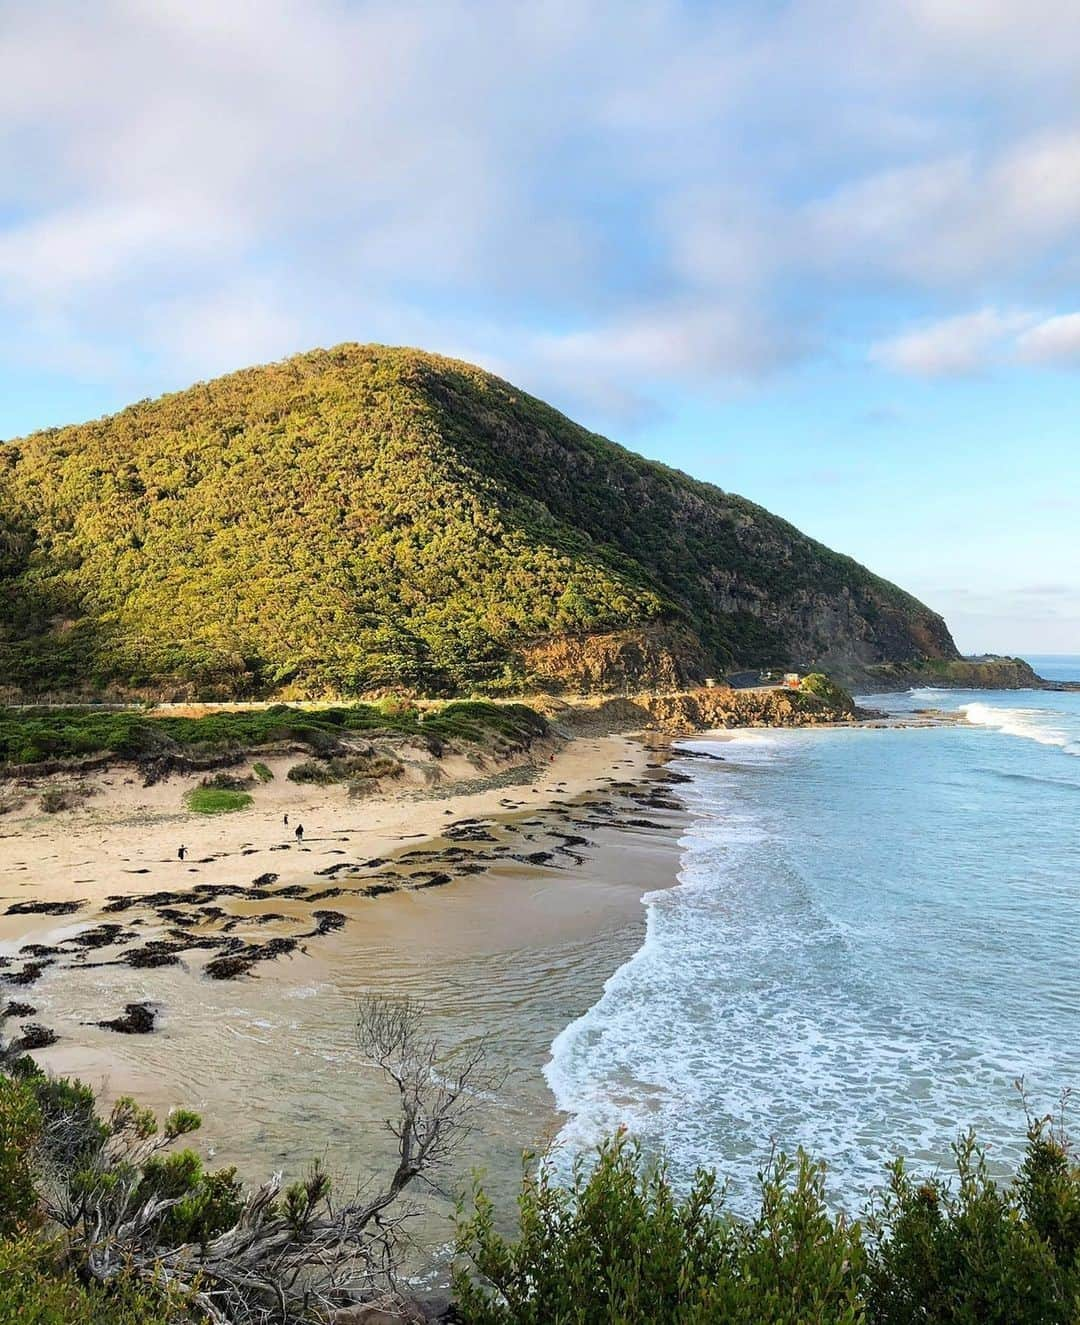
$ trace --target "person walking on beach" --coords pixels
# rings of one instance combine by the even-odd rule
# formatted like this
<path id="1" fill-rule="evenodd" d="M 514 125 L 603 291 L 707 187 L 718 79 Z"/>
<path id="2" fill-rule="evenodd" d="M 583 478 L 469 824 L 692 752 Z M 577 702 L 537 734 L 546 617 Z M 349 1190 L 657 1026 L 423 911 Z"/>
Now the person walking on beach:
<path id="1" fill-rule="evenodd" d="M 179 861 L 184 861 L 187 851 L 186 845 L 181 844 L 178 850 L 177 856 Z"/>
<path id="2" fill-rule="evenodd" d="M 288 826 L 289 822 L 289 817 L 287 813 L 283 817 L 283 826 Z"/>
<path id="3" fill-rule="evenodd" d="M 304 832 L 303 824 L 298 824 L 295 830 L 295 836 L 298 843 L 302 843 Z"/>

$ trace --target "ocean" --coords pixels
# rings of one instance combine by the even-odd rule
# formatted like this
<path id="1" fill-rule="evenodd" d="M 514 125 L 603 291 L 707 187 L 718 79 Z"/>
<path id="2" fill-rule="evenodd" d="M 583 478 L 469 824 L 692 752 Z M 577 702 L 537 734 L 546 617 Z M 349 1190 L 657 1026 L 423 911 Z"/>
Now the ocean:
<path id="1" fill-rule="evenodd" d="M 1008 1170 L 1024 1148 L 1025 1107 L 1016 1083 L 1022 1078 L 1031 1109 L 1047 1112 L 1066 1088 L 1080 1086 L 1080 1001 L 1076 955 L 1080 925 L 1080 693 L 917 691 L 860 701 L 898 714 L 932 706 L 967 719 L 935 727 L 750 732 L 683 743 L 724 760 L 685 759 L 674 765 L 693 779 L 681 788 L 689 810 L 677 887 L 647 894 L 647 932 L 640 950 L 609 978 L 599 1001 L 555 1039 L 545 1075 L 567 1120 L 558 1137 L 563 1158 L 581 1152 L 617 1125 L 626 1124 L 650 1154 L 666 1154 L 673 1178 L 684 1184 L 700 1164 L 720 1171 L 734 1209 L 755 1208 L 755 1175 L 774 1143 L 790 1151 L 799 1145 L 827 1163 L 829 1195 L 838 1204 L 857 1209 L 897 1153 L 926 1168 L 946 1163 L 960 1129 L 975 1127 L 994 1169 Z M 1047 678 L 1080 681 L 1080 657 L 1030 660 Z"/>

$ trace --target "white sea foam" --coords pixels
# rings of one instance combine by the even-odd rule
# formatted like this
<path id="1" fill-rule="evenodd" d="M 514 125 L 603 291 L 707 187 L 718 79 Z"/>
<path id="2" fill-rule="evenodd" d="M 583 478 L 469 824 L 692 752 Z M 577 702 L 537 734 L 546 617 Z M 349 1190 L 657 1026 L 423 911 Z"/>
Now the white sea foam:
<path id="1" fill-rule="evenodd" d="M 1072 755 L 1080 755 L 1080 740 L 1058 727 L 1047 724 L 1048 714 L 1043 710 L 1027 708 L 1007 708 L 984 703 L 977 702 L 961 705 L 959 710 L 972 725 L 988 727 L 1006 734 L 1034 741 L 1043 745 L 1057 747 Z"/>
<path id="2" fill-rule="evenodd" d="M 733 741 L 688 744 L 723 757 L 723 762 L 685 761 L 693 781 L 680 787 L 691 812 L 676 888 L 648 894 L 646 938 L 637 953 L 608 979 L 598 1003 L 556 1037 L 545 1072 L 559 1108 L 568 1114 L 554 1163 L 557 1170 L 623 1124 L 653 1153 L 664 1152 L 676 1181 L 688 1181 L 698 1164 L 716 1168 L 731 1184 L 731 1207 L 748 1212 L 755 1204 L 755 1175 L 773 1139 L 789 1150 L 799 1143 L 828 1161 L 833 1196 L 854 1203 L 883 1178 L 885 1162 L 899 1151 L 929 1166 L 944 1160 L 961 1124 L 977 1125 L 998 1159 L 1014 1162 L 1023 1138 L 1023 1115 L 1011 1083 L 1019 1074 L 1051 1091 L 1076 1081 L 1073 1022 L 1070 988 L 1049 973 L 1066 968 L 1052 948 L 1058 930 L 1028 916 L 1041 894 L 1027 890 L 1020 920 L 1014 885 L 988 895 L 985 835 L 974 832 L 962 850 L 941 797 L 955 795 L 972 824 L 967 747 L 955 742 L 955 759 L 940 782 L 925 781 L 919 750 L 948 741 L 957 728 L 940 728 L 911 741 L 905 733 L 855 743 L 831 732 L 745 733 Z M 1027 857 L 1020 874 L 1051 895 Z M 1025 997 L 1037 971 L 1041 1000 Z M 925 786 L 925 801 L 912 805 L 911 787 Z M 1025 721 L 1026 711 L 1009 710 L 1004 722 Z M 978 795 L 1007 795 L 979 782 Z M 1044 821 L 1052 832 L 1065 821 L 1053 815 Z M 950 852 L 948 873 L 941 872 L 942 852 Z M 890 760 L 917 761 L 899 771 Z M 1052 909 L 1074 904 L 1059 895 Z M 995 806 L 986 823 L 1001 822 Z"/>

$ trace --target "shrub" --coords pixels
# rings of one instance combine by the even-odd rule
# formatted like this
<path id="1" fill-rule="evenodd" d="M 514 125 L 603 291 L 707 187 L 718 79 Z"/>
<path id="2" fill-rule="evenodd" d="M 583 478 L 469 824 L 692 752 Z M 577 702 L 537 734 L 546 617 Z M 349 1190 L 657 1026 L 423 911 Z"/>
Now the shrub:
<path id="1" fill-rule="evenodd" d="M 800 689 L 803 693 L 812 695 L 820 699 L 831 708 L 844 713 L 854 712 L 854 701 L 849 693 L 823 673 L 811 673 L 801 679 Z"/>
<path id="2" fill-rule="evenodd" d="M 254 776 L 259 782 L 265 784 L 275 779 L 271 769 L 263 762 L 255 762 L 252 766 L 252 772 Z"/>
<path id="3" fill-rule="evenodd" d="M 477 1325 L 539 1325 L 550 1320 L 599 1325 L 617 1321 L 639 1325 L 757 1325 L 1064 1325 L 1080 1321 L 1080 1166 L 1063 1130 L 1044 1119 L 1030 1123 L 1025 1159 L 1013 1183 L 1000 1186 L 990 1176 L 982 1153 L 969 1133 L 955 1145 L 955 1174 L 915 1179 L 900 1160 L 891 1166 L 888 1190 L 874 1202 L 861 1225 L 831 1212 L 825 1200 L 824 1170 L 801 1153 L 793 1160 L 774 1155 L 760 1176 L 760 1213 L 750 1222 L 725 1217 L 714 1174 L 699 1173 L 686 1197 L 674 1194 L 661 1167 L 642 1167 L 636 1148 L 621 1137 L 603 1144 L 591 1169 L 579 1163 L 568 1188 L 560 1188 L 543 1173 L 526 1177 L 519 1200 L 517 1238 L 511 1242 L 497 1231 L 493 1207 L 478 1188 L 471 1214 L 460 1218 L 454 1282 L 464 1321 Z"/>
<path id="4" fill-rule="evenodd" d="M 406 714 L 415 715 L 416 709 L 408 700 L 393 696 L 387 696 L 380 700 L 377 706 L 381 714 L 386 717 L 399 717 Z"/>
<path id="5" fill-rule="evenodd" d="M 243 791 L 252 785 L 253 778 L 247 777 L 239 777 L 233 774 L 221 771 L 208 778 L 203 779 L 201 785 L 205 787 L 233 791 Z"/>
<path id="6" fill-rule="evenodd" d="M 0 1321 L 34 1325 L 160 1325 L 164 1322 L 315 1322 L 348 1292 L 366 1294 L 393 1281 L 403 1253 L 396 1232 L 408 1211 L 394 1208 L 405 1187 L 444 1164 L 471 1116 L 473 1095 L 487 1093 L 499 1078 L 484 1069 L 482 1048 L 472 1048 L 444 1058 L 421 1032 L 418 1005 L 367 998 L 359 1001 L 355 1040 L 364 1062 L 381 1072 L 398 1093 L 399 1114 L 391 1129 L 398 1141 L 384 1172 L 358 1183 L 354 1193 L 331 1199 L 331 1181 L 317 1161 L 303 1179 L 284 1188 L 280 1171 L 253 1192 L 242 1191 L 232 1168 L 207 1173 L 194 1150 L 172 1151 L 173 1144 L 199 1127 L 198 1115 L 175 1109 L 160 1127 L 154 1114 L 129 1099 L 119 1099 L 106 1119 L 97 1114 L 92 1093 L 78 1081 L 51 1078 L 0 1036 L 0 1202 Z M 63 1233 L 62 1258 L 24 1236 L 24 1210 Z M 187 1301 L 161 1293 L 163 1283 L 187 1294 Z"/>
<path id="7" fill-rule="evenodd" d="M 243 1190 L 232 1167 L 207 1174 L 204 1170 L 201 1157 L 190 1148 L 175 1153 L 151 1158 L 144 1167 L 142 1182 L 136 1193 L 135 1201 L 140 1202 L 154 1196 L 178 1201 L 166 1214 L 159 1228 L 158 1237 L 163 1245 L 172 1246 L 190 1242 L 204 1245 L 236 1222 L 244 1205 Z"/>
<path id="8" fill-rule="evenodd" d="M 253 803 L 253 797 L 246 792 L 214 787 L 200 786 L 185 793 L 184 800 L 188 809 L 195 813 L 213 815 L 232 812 L 244 809 Z"/>
<path id="9" fill-rule="evenodd" d="M 35 1219 L 36 1195 L 33 1177 L 32 1160 L 40 1132 L 41 1116 L 32 1091 L 23 1081 L 0 1075 L 0 1239 L 10 1237 L 21 1227 L 32 1224 Z"/>
<path id="10" fill-rule="evenodd" d="M 831 1217 L 824 1202 L 822 1170 L 801 1154 L 795 1162 L 778 1155 L 763 1171 L 761 1216 L 750 1226 L 725 1216 L 715 1174 L 699 1171 L 687 1196 L 675 1195 L 662 1165 L 643 1167 L 637 1147 L 621 1135 L 603 1144 L 591 1169 L 578 1162 L 569 1188 L 559 1187 L 544 1170 L 525 1179 L 519 1202 L 519 1237 L 511 1243 L 496 1231 L 493 1207 L 478 1190 L 472 1216 L 459 1225 L 458 1261 L 453 1281 L 463 1319 L 476 1325 L 543 1325 L 557 1320 L 580 1325 L 638 1322 L 659 1325 L 702 1325 L 706 1322 L 784 1325 L 856 1325 L 864 1319 L 858 1299 L 863 1255 L 859 1227 Z"/>
<path id="11" fill-rule="evenodd" d="M 330 785 L 338 780 L 328 762 L 314 759 L 308 759 L 289 768 L 286 779 L 298 784 Z"/>
<path id="12" fill-rule="evenodd" d="M 63 787 L 47 787 L 41 793 L 40 805 L 47 815 L 58 815 L 63 810 L 70 810 L 76 801 L 70 792 Z"/>
<path id="13" fill-rule="evenodd" d="M 352 784 L 356 782 L 373 782 L 379 778 L 400 776 L 404 770 L 401 762 L 391 755 L 376 749 L 369 752 L 321 760 L 308 760 L 291 768 L 286 776 L 292 781 L 301 784 L 328 785 L 346 781 Z"/>
<path id="14" fill-rule="evenodd" d="M 184 1309 L 183 1299 L 135 1282 L 122 1273 L 110 1287 L 84 1286 L 74 1274 L 64 1268 L 58 1249 L 28 1236 L 14 1241 L 0 1241 L 0 1321 L 32 1325 L 185 1325 L 198 1319 Z"/>
<path id="15" fill-rule="evenodd" d="M 874 1325 L 905 1325 L 916 1319 L 941 1325 L 1075 1325 L 1080 1302 L 1080 1174 L 1064 1140 L 1049 1137 L 1045 1120 L 1032 1123 L 1024 1162 L 1015 1184 L 1002 1189 L 988 1174 L 985 1159 L 970 1132 L 955 1143 L 956 1181 L 913 1178 L 899 1159 L 891 1166 L 889 1187 L 869 1225 L 873 1242 L 868 1295 Z"/>

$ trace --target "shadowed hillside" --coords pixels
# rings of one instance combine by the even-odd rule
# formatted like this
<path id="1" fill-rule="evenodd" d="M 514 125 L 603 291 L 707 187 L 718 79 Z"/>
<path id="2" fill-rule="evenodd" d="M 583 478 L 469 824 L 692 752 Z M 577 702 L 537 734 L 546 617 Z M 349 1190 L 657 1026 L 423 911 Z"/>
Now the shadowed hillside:
<path id="1" fill-rule="evenodd" d="M 354 695 L 401 687 L 434 693 L 567 686 L 677 685 L 734 667 L 815 663 L 848 671 L 872 663 L 957 656 L 943 620 L 907 594 L 749 502 L 628 452 L 476 367 L 408 349 L 345 345 L 227 376 L 87 424 L 48 431 L 0 446 L 0 665 L 5 680 L 27 692 L 95 687 L 220 696 L 331 692 Z"/>

